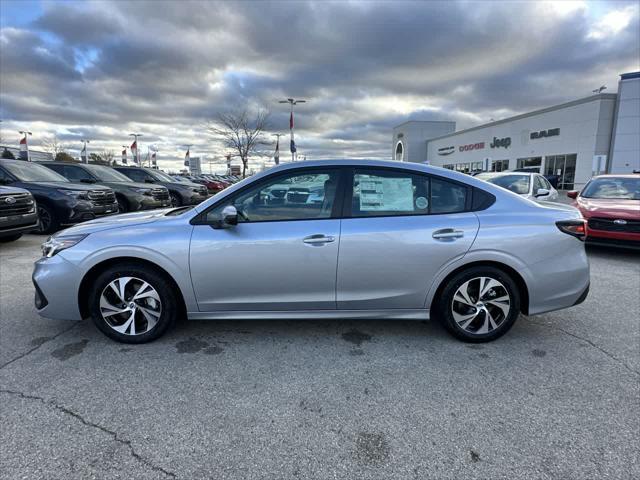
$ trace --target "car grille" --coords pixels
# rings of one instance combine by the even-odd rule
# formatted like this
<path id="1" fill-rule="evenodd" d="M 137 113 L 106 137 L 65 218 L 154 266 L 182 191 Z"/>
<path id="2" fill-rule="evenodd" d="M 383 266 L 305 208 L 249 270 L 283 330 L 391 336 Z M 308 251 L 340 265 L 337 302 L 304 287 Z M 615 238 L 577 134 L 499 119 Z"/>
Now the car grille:
<path id="1" fill-rule="evenodd" d="M 35 205 L 31 194 L 27 193 L 22 194 L 0 194 L 0 216 L 4 217 L 16 215 L 28 214 L 34 211 Z M 6 200 L 11 199 L 13 200 Z"/>
<path id="2" fill-rule="evenodd" d="M 615 223 L 616 219 L 602 218 L 590 218 L 588 222 L 588 228 L 595 230 L 600 230 L 617 232 L 640 233 L 640 220 L 633 220 L 625 219 L 625 223 Z"/>
<path id="3" fill-rule="evenodd" d="M 169 200 L 169 195 L 168 190 L 167 190 L 163 188 L 161 189 L 153 189 L 151 193 L 152 193 L 153 198 L 156 200 Z"/>
<path id="4" fill-rule="evenodd" d="M 91 202 L 96 205 L 109 205 L 113 204 L 116 200 L 114 192 L 111 190 L 93 190 L 89 192 L 88 197 Z"/>
<path id="5" fill-rule="evenodd" d="M 209 193 L 208 192 L 207 188 L 203 186 L 204 187 L 199 188 L 198 191 L 199 194 L 205 196 Z"/>

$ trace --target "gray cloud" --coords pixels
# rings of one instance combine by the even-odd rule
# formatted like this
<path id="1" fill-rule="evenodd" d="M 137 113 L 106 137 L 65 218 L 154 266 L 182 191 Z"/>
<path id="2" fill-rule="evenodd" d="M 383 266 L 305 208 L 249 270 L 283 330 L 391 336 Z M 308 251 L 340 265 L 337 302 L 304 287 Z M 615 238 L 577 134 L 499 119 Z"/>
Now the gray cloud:
<path id="1" fill-rule="evenodd" d="M 272 131 L 288 130 L 288 110 L 276 101 L 290 95 L 308 97 L 309 103 L 299 108 L 296 120 L 299 148 L 312 157 L 351 156 L 389 157 L 390 128 L 408 118 L 456 120 L 460 128 L 583 96 L 604 82 L 612 91 L 619 73 L 626 69 L 638 69 L 640 37 L 637 12 L 625 29 L 596 40 L 590 33 L 596 19 L 584 8 L 563 15 L 543 4 L 527 2 L 188 2 L 50 2 L 42 15 L 29 28 L 4 28 L 0 34 L 0 113 L 8 124 L 36 124 L 46 134 L 57 130 L 62 137 L 92 136 L 97 144 L 118 150 L 132 129 L 145 132 L 147 141 L 159 144 L 169 157 L 180 158 L 182 143 L 194 143 L 201 153 L 218 158 L 223 152 L 218 142 L 204 135 L 204 124 L 222 110 L 262 105 L 272 110 Z M 615 3 L 610 8 L 623 8 L 633 3 Z"/>

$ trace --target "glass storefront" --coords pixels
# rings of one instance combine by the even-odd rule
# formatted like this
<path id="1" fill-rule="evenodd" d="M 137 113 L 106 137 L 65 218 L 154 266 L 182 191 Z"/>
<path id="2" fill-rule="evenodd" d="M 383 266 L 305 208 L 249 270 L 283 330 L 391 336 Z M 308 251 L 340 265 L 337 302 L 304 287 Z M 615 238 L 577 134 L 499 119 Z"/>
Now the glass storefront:
<path id="1" fill-rule="evenodd" d="M 575 173 L 577 154 L 564 154 L 562 155 L 545 156 L 545 174 L 551 181 L 552 179 L 557 181 L 557 189 L 570 190 L 574 188 Z"/>
<path id="2" fill-rule="evenodd" d="M 499 172 L 508 170 L 509 166 L 509 161 L 508 159 L 506 160 L 497 160 L 493 161 L 491 167 L 491 171 L 495 172 Z"/>
<path id="3" fill-rule="evenodd" d="M 517 159 L 517 169 L 528 168 L 532 169 L 536 167 L 538 168 L 538 173 L 540 173 L 540 168 L 542 164 L 542 157 L 531 157 L 527 158 L 521 158 Z"/>

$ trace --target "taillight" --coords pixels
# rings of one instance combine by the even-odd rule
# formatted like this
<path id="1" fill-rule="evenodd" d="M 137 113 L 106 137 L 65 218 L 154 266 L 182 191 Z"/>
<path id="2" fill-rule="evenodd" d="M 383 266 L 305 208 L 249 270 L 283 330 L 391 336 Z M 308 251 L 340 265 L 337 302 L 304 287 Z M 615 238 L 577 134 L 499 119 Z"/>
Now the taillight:
<path id="1" fill-rule="evenodd" d="M 567 234 L 571 235 L 583 241 L 585 237 L 586 233 L 586 220 L 565 220 L 563 221 L 557 221 L 556 224 L 559 229 L 563 232 Z"/>

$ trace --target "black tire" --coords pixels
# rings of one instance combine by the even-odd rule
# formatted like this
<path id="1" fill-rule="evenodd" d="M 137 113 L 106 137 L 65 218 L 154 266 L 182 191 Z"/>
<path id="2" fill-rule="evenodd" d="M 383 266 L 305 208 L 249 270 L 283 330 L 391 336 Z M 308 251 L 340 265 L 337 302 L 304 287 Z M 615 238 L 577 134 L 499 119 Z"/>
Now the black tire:
<path id="1" fill-rule="evenodd" d="M 178 207 L 182 206 L 182 202 L 183 204 L 181 197 L 177 194 L 172 192 L 171 194 L 170 192 L 171 206 L 174 207 Z"/>
<path id="2" fill-rule="evenodd" d="M 116 200 L 117 198 L 118 208 L 118 212 L 121 213 L 125 213 L 129 212 L 129 205 L 126 199 L 120 195 L 117 195 Z"/>
<path id="3" fill-rule="evenodd" d="M 10 242 L 15 241 L 22 237 L 23 234 L 22 233 L 18 233 L 18 234 L 9 235 L 0 237 L 0 243 L 6 243 Z"/>
<path id="4" fill-rule="evenodd" d="M 136 344 L 151 342 L 164 334 L 169 328 L 175 324 L 179 309 L 179 304 L 174 285 L 167 279 L 165 275 L 150 267 L 134 263 L 123 263 L 112 266 L 100 274 L 93 283 L 89 296 L 89 310 L 94 323 L 100 331 L 113 340 L 123 343 Z M 148 283 L 158 294 L 161 304 L 161 312 L 154 327 L 145 332 L 134 335 L 118 332 L 103 318 L 100 307 L 101 296 L 109 284 L 120 277 L 133 277 Z M 128 313 L 122 313 L 123 317 L 111 316 L 112 322 L 122 325 Z M 145 322 L 143 314 L 137 315 L 135 321 L 138 326 L 142 325 L 140 331 L 144 329 Z"/>
<path id="5" fill-rule="evenodd" d="M 459 273 L 449 279 L 442 291 L 435 309 L 437 317 L 450 334 L 462 341 L 473 343 L 480 343 L 492 341 L 500 337 L 510 330 L 518 316 L 520 311 L 520 292 L 512 277 L 505 272 L 497 268 L 480 266 L 470 268 Z M 488 294 L 498 295 L 494 298 L 500 298 L 504 296 L 503 289 L 509 296 L 508 312 L 505 316 L 503 309 L 496 307 L 497 303 L 489 298 L 486 303 L 472 294 L 468 295 L 476 306 L 471 307 L 466 304 L 453 300 L 456 293 L 466 282 L 471 281 L 468 285 L 473 291 L 476 280 L 481 277 L 497 280 L 501 285 L 487 290 Z M 483 307 L 491 312 L 491 320 L 495 316 L 497 328 L 492 328 L 490 324 L 488 326 L 489 332 L 482 333 L 483 327 L 487 315 Z M 466 313 L 473 316 L 474 312 L 478 312 L 466 329 L 462 328 L 467 322 L 458 323 L 454 317 L 456 313 L 460 319 Z M 474 329 L 480 330 L 481 333 L 475 333 Z M 478 289 L 481 281 L 477 280 Z"/>
<path id="6" fill-rule="evenodd" d="M 36 232 L 40 234 L 50 234 L 55 232 L 60 229 L 60 223 L 59 219 L 52 208 L 46 205 L 40 203 L 37 207 L 38 214 L 39 220 L 39 226 Z"/>

